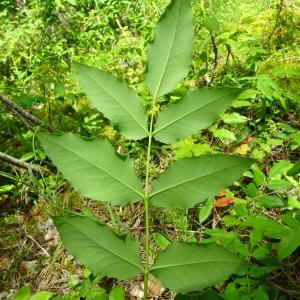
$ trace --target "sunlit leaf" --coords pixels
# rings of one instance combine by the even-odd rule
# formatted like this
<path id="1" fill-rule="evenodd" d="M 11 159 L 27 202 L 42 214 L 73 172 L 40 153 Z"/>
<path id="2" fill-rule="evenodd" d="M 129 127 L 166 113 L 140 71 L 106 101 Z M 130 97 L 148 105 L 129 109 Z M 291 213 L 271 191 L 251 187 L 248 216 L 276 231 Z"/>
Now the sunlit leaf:
<path id="1" fill-rule="evenodd" d="M 285 160 L 281 160 L 281 161 L 276 162 L 271 168 L 268 173 L 268 175 L 270 178 L 275 177 L 275 176 L 284 174 L 291 166 L 291 165 L 290 161 Z"/>
<path id="2" fill-rule="evenodd" d="M 295 176 L 299 174 L 300 172 L 300 160 L 298 160 L 294 165 L 287 173 L 288 176 Z"/>
<path id="3" fill-rule="evenodd" d="M 47 300 L 51 298 L 53 294 L 54 293 L 52 293 L 48 291 L 42 291 L 40 292 L 39 292 L 34 295 L 29 299 L 32 300 Z"/>
<path id="4" fill-rule="evenodd" d="M 221 118 L 224 122 L 224 123 L 229 124 L 236 124 L 245 123 L 247 120 L 247 118 L 235 112 L 233 113 L 223 114 Z"/>
<path id="5" fill-rule="evenodd" d="M 125 292 L 123 288 L 119 286 L 115 286 L 111 291 L 109 295 L 109 300 L 125 300 Z"/>
<path id="6" fill-rule="evenodd" d="M 219 129 L 218 129 L 213 132 L 214 137 L 222 139 L 231 141 L 235 141 L 237 140 L 233 132 L 227 129 L 223 128 Z"/>
<path id="7" fill-rule="evenodd" d="M 212 17 L 205 19 L 203 22 L 203 26 L 212 33 L 218 33 L 220 30 L 220 24 L 218 20 L 214 17 Z"/>
<path id="8" fill-rule="evenodd" d="M 30 296 L 31 292 L 29 287 L 27 286 L 23 286 L 16 294 L 13 299 L 14 300 L 28 300 Z"/>

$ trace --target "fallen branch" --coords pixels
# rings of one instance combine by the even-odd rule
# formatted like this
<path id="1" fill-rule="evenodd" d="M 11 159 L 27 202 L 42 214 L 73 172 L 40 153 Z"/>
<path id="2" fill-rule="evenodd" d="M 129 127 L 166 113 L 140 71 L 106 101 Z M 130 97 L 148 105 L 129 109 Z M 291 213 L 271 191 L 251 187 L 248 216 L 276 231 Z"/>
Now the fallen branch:
<path id="1" fill-rule="evenodd" d="M 0 152 L 0 160 L 1 160 L 8 163 L 27 170 L 31 167 L 33 170 L 38 171 L 38 166 L 32 165 L 24 161 L 11 156 L 4 153 Z"/>
<path id="2" fill-rule="evenodd" d="M 52 127 L 48 125 L 40 119 L 34 116 L 28 112 L 23 108 L 17 104 L 8 97 L 2 94 L 0 94 L 0 100 L 12 111 L 17 114 L 22 118 L 26 119 L 49 130 L 50 132 L 54 132 L 55 131 Z"/>

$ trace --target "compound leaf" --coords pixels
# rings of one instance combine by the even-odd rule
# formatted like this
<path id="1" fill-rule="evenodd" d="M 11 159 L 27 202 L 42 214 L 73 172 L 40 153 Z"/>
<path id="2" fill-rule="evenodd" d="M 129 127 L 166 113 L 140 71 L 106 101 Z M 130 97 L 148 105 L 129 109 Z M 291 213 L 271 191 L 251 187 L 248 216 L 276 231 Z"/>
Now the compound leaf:
<path id="1" fill-rule="evenodd" d="M 205 155 L 195 158 L 187 158 L 179 160 L 173 163 L 167 171 L 160 175 L 154 183 L 153 190 L 150 195 L 151 203 L 157 206 L 167 208 L 191 208 L 196 204 L 208 198 L 216 195 L 220 191 L 232 184 L 234 180 L 238 179 L 255 161 L 253 159 L 229 155 L 217 154 L 215 155 Z"/>
<path id="2" fill-rule="evenodd" d="M 148 135 L 147 126 L 147 116 L 143 109 L 141 101 L 138 95 L 124 83 L 120 81 L 111 74 L 100 70 L 96 68 L 87 66 L 82 64 L 76 63 L 75 66 L 82 89 L 94 107 L 103 113 L 112 123 L 126 138 L 135 140 L 144 138 Z"/>
<path id="3" fill-rule="evenodd" d="M 228 278 L 231 274 L 238 273 L 245 271 L 248 266 L 244 261 L 221 246 L 214 244 L 205 245 L 190 243 L 175 242 L 168 247 L 164 252 L 160 253 L 151 269 L 151 273 L 160 280 L 163 286 L 178 292 L 186 292 L 199 290 L 220 283 Z"/>
<path id="4" fill-rule="evenodd" d="M 64 245 L 74 258 L 90 269 L 94 274 L 102 276 L 107 276 L 119 279 L 119 280 L 128 279 L 142 272 L 143 270 L 139 253 L 138 243 L 131 235 L 119 236 L 107 226 L 104 225 L 92 218 L 87 216 L 72 215 L 70 216 L 62 216 L 54 217 L 53 219 L 62 239 Z"/>
<path id="5" fill-rule="evenodd" d="M 119 205 L 136 202 L 142 198 L 142 193 L 141 182 L 134 172 L 132 164 L 129 159 L 123 160 L 119 157 L 109 142 L 105 140 L 90 140 L 69 134 L 58 135 L 52 134 L 43 134 L 38 135 L 40 141 L 46 153 L 62 173 L 72 184 L 82 196 L 91 198 L 91 199 L 104 201 Z"/>
<path id="6" fill-rule="evenodd" d="M 154 138 L 164 143 L 171 143 L 182 139 L 207 127 L 222 113 L 226 110 L 242 91 L 240 89 L 232 88 L 204 88 L 190 93 L 178 102 L 169 105 L 165 108 L 162 111 L 159 115 L 157 122 L 155 126 Z"/>
<path id="7" fill-rule="evenodd" d="M 156 98 L 164 95 L 174 89 L 177 83 L 183 79 L 188 73 L 192 63 L 192 51 L 194 31 L 194 21 L 190 0 L 172 0 L 165 13 L 156 26 L 154 43 L 148 46 L 148 69 L 145 75 L 145 82 L 152 96 Z"/>

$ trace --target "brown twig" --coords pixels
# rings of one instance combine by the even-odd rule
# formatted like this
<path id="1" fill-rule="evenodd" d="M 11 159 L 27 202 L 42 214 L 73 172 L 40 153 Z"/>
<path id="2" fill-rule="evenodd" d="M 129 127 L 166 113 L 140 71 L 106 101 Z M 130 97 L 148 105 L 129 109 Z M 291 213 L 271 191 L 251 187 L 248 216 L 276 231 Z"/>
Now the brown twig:
<path id="1" fill-rule="evenodd" d="M 280 17 L 284 4 L 284 0 L 279 0 L 279 2 L 277 6 L 278 8 L 276 18 L 275 24 L 272 31 L 269 35 L 266 42 L 267 45 L 270 41 L 276 30 L 278 26 Z"/>
<path id="2" fill-rule="evenodd" d="M 30 164 L 24 161 L 11 156 L 6 154 L 2 152 L 0 152 L 0 160 L 1 160 L 8 163 L 27 170 L 31 167 L 33 170 L 38 171 L 38 167 L 34 165 L 30 165 Z"/>
<path id="3" fill-rule="evenodd" d="M 226 44 L 225 45 L 227 49 L 227 53 L 226 60 L 224 67 L 224 69 L 222 73 L 221 79 L 221 83 L 223 83 L 223 81 L 224 77 L 227 72 L 227 71 L 228 66 L 229 62 L 230 55 L 234 61 L 234 57 L 230 46 Z"/>
<path id="4" fill-rule="evenodd" d="M 214 37 L 211 33 L 211 41 L 213 46 L 214 58 L 213 66 L 212 70 L 212 74 L 210 79 L 208 83 L 208 86 L 211 86 L 215 77 L 216 69 L 218 65 L 218 48 L 215 41 Z"/>
<path id="5" fill-rule="evenodd" d="M 2 94 L 0 94 L 0 101 L 1 101 L 14 113 L 20 115 L 18 116 L 29 121 L 33 123 L 41 126 L 47 129 L 51 132 L 53 132 L 55 131 L 52 127 L 48 125 L 40 119 L 34 116 L 28 112 L 23 108 L 17 104 L 8 97 Z"/>

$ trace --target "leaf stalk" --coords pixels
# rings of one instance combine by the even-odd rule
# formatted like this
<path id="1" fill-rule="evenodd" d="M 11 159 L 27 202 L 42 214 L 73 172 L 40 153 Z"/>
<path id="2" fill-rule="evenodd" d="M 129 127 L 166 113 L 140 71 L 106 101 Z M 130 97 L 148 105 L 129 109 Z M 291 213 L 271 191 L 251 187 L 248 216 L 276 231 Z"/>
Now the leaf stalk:
<path id="1" fill-rule="evenodd" d="M 144 193 L 145 218 L 145 254 L 144 277 L 144 300 L 148 299 L 148 281 L 149 277 L 150 253 L 150 222 L 149 205 L 150 207 L 149 200 L 149 176 L 151 156 L 151 150 L 153 134 L 154 112 L 155 101 L 154 99 L 152 106 L 152 110 L 150 120 L 150 124 L 148 140 L 147 154 L 146 165 L 146 173 Z"/>

